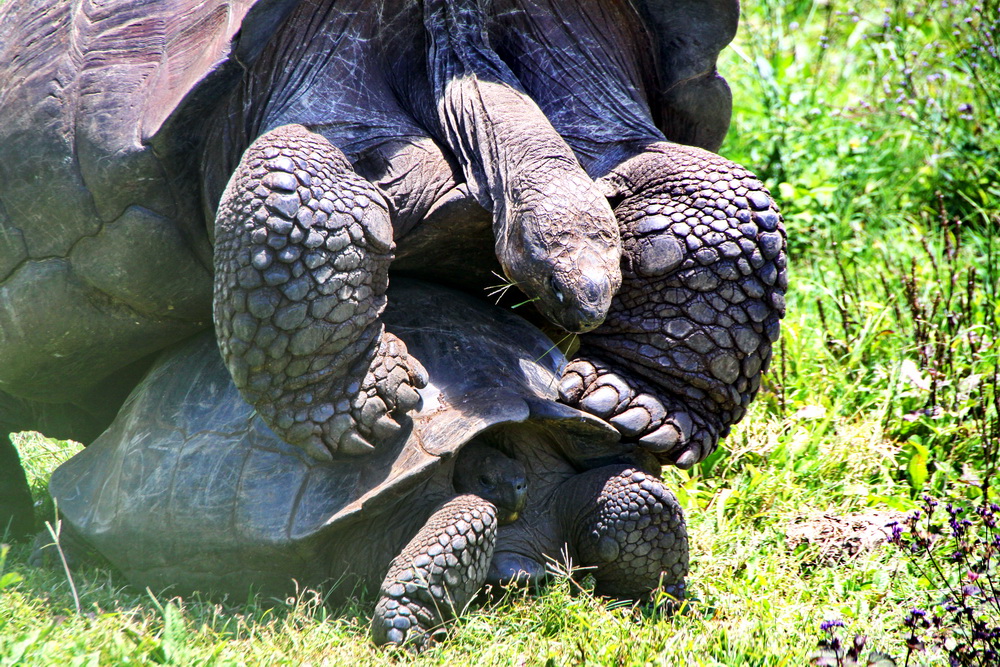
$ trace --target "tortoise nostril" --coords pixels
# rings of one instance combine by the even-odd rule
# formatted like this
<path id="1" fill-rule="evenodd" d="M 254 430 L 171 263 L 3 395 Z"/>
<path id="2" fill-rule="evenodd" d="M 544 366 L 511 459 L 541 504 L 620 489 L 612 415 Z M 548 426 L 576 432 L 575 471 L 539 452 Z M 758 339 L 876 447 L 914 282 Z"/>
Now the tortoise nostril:
<path id="1" fill-rule="evenodd" d="M 580 278 L 580 289 L 586 302 L 590 304 L 601 304 L 604 300 L 606 295 L 610 293 L 610 285 L 606 275 L 594 275 L 584 273 Z"/>
<path id="2" fill-rule="evenodd" d="M 606 308 L 620 281 L 620 273 L 618 269 L 618 260 L 610 261 L 609 257 L 602 257 L 592 253 L 586 253 L 577 259 L 577 274 L 575 282 L 581 299 L 587 303 L 602 310 Z"/>
<path id="3" fill-rule="evenodd" d="M 523 477 L 516 477 L 512 482 L 513 491 L 512 508 L 515 512 L 519 512 L 525 507 L 527 500 L 527 491 L 528 487 L 526 479 Z"/>

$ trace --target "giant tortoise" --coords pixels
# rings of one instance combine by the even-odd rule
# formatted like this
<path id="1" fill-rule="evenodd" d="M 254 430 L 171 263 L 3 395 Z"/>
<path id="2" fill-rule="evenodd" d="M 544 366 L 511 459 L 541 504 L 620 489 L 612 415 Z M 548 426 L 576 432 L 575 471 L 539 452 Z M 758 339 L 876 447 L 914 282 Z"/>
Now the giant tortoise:
<path id="1" fill-rule="evenodd" d="M 248 590 L 284 597 L 296 582 L 312 586 L 334 581 L 334 592 L 349 593 L 361 585 L 380 592 L 372 629 L 376 642 L 424 644 L 446 619 L 461 611 L 484 584 L 543 578 L 547 559 L 569 558 L 593 570 L 598 592 L 633 599 L 659 587 L 682 598 L 687 567 L 687 541 L 682 514 L 673 495 L 654 476 L 620 460 L 617 432 L 604 421 L 556 402 L 558 377 L 565 360 L 541 332 L 513 314 L 444 288 L 396 281 L 383 317 L 387 327 L 424 361 L 429 379 L 403 441 L 379 447 L 370 457 L 321 462 L 281 440 L 239 394 L 210 335 L 203 334 L 165 353 L 130 397 L 110 428 L 85 450 L 56 470 L 50 483 L 67 531 L 111 560 L 136 585 L 178 593 L 199 590 L 233 594 L 244 600 Z"/>
<path id="2" fill-rule="evenodd" d="M 744 413 L 769 362 L 784 306 L 784 232 L 769 193 L 748 171 L 714 154 L 728 128 L 731 96 L 714 63 L 737 29 L 738 0 L 144 0 L 42 1 L 0 4 L 0 391 L 0 511 L 27 532 L 32 507 L 7 431 L 26 428 L 89 442 L 106 427 L 158 350 L 211 326 L 237 388 L 277 436 L 321 462 L 371 456 L 401 442 L 427 374 L 381 319 L 390 268 L 479 292 L 495 271 L 525 294 L 541 317 L 579 337 L 579 348 L 560 380 L 561 400 L 614 424 L 625 449 L 641 448 L 684 468 L 700 460 Z"/>

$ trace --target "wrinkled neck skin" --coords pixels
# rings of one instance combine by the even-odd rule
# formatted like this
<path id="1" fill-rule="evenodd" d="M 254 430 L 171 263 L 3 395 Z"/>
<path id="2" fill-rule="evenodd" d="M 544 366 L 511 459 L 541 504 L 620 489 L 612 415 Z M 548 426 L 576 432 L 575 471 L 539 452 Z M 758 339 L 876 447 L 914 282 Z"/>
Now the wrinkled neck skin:
<path id="1" fill-rule="evenodd" d="M 373 165 L 403 165 L 393 187 L 406 180 L 405 193 L 386 192 L 388 201 L 423 201 L 423 211 L 431 210 L 434 197 L 447 193 L 452 169 L 474 199 L 492 214 L 496 255 L 508 279 L 519 287 L 547 319 L 569 331 L 582 332 L 600 325 L 620 284 L 621 238 L 608 200 L 581 166 L 573 152 L 490 45 L 486 31 L 486 0 L 388 0 L 380 4 L 357 0 L 311 0 L 291 16 L 289 25 L 274 39 L 209 124 L 204 176 L 207 208 L 211 210 L 244 149 L 260 134 L 281 124 L 298 123 L 323 135 L 346 154 L 361 174 L 383 189 Z M 427 160 L 398 161 L 400 150 L 438 154 L 441 169 L 429 169 Z M 408 231 L 414 222 L 396 227 Z M 291 40 L 287 34 L 307 36 Z M 428 175 L 412 177 L 422 169 Z"/>
<path id="2" fill-rule="evenodd" d="M 532 427 L 528 430 L 512 429 L 495 431 L 487 436 L 489 443 L 516 459 L 525 467 L 528 486 L 526 505 L 518 520 L 507 525 L 500 526 L 488 583 L 495 586 L 507 584 L 508 572 L 521 570 L 521 583 L 540 583 L 545 578 L 547 565 L 551 563 L 563 563 L 566 557 L 576 559 L 571 546 L 567 553 L 566 542 L 572 539 L 573 527 L 579 523 L 579 517 L 573 512 L 559 506 L 559 492 L 563 485 L 577 476 L 578 472 L 558 451 L 556 440 L 539 427 Z"/>
<path id="3" fill-rule="evenodd" d="M 328 551 L 327 576 L 335 595 L 340 599 L 367 591 L 369 595 L 375 593 L 394 559 L 425 524 L 433 512 L 442 504 L 453 498 L 455 493 L 446 480 L 437 476 L 427 483 L 420 485 L 396 501 L 377 516 L 369 516 L 336 533 Z"/>
<path id="4" fill-rule="evenodd" d="M 482 0 L 428 0 L 423 5 L 428 44 L 428 71 L 441 137 L 456 156 L 474 197 L 493 214 L 497 256 L 507 275 L 552 322 L 570 331 L 583 332 L 600 325 L 620 284 L 621 243 L 616 220 L 606 199 L 580 166 L 571 150 L 492 48 L 486 35 L 486 3 Z"/>

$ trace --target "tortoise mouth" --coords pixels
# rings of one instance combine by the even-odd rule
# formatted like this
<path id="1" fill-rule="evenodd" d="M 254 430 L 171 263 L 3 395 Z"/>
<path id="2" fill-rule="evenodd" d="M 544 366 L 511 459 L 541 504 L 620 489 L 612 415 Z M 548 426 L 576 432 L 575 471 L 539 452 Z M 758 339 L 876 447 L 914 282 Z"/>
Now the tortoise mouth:
<path id="1" fill-rule="evenodd" d="M 620 286 L 621 278 L 617 266 L 609 267 L 597 265 L 594 261 L 582 261 L 582 266 L 574 266 L 572 270 L 553 272 L 540 295 L 537 306 L 548 319 L 569 332 L 574 333 L 585 333 L 596 328 L 605 321 L 612 299 Z"/>
<path id="2" fill-rule="evenodd" d="M 498 507 L 498 521 L 499 525 L 508 525 L 516 521 L 520 516 L 520 510 L 511 511 Z"/>
<path id="3" fill-rule="evenodd" d="M 499 491 L 498 497 L 492 499 L 497 509 L 498 521 L 500 525 L 507 525 L 517 520 L 527 503 L 527 482 L 524 475 L 518 475 Z"/>

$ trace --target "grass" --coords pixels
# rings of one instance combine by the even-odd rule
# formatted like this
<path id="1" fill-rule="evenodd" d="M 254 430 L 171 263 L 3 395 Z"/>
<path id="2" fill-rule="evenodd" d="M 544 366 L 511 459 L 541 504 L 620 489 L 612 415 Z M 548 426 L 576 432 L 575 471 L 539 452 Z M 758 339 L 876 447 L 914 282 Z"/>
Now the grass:
<path id="1" fill-rule="evenodd" d="M 722 153 L 757 170 L 782 205 L 789 234 L 790 291 L 780 347 L 757 402 L 715 455 L 692 470 L 666 473 L 687 511 L 692 543 L 691 601 L 681 615 L 667 616 L 652 608 L 613 604 L 590 595 L 580 573 L 560 577 L 539 596 L 516 593 L 473 611 L 454 626 L 450 641 L 419 656 L 374 650 L 367 641 L 368 602 L 332 609 L 310 590 L 293 599 L 214 602 L 133 590 L 104 569 L 86 569 L 73 575 L 82 612 L 78 614 L 66 574 L 28 567 L 28 547 L 14 544 L 0 559 L 0 664 L 268 664 L 803 665 L 815 651 L 823 619 L 843 619 L 845 637 L 859 632 L 901 664 L 947 664 L 940 649 L 909 650 L 903 621 L 911 607 L 930 605 L 942 592 L 912 553 L 884 546 L 850 557 L 824 558 L 816 545 L 794 545 L 785 532 L 800 518 L 871 510 L 912 511 L 924 492 L 960 503 L 977 500 L 994 464 L 988 421 L 996 418 L 1000 260 L 1000 62 L 996 52 L 998 2 L 877 2 L 869 0 L 765 0 L 745 4 L 741 32 L 719 64 L 735 91 L 734 123 Z M 76 447 L 27 435 L 18 443 L 39 499 L 50 471 Z"/>
<path id="2" fill-rule="evenodd" d="M 516 593 L 476 610 L 459 622 L 449 642 L 420 656 L 377 652 L 367 641 L 367 604 L 331 610 L 312 591 L 292 600 L 260 600 L 222 605 L 193 599 L 180 600 L 130 588 L 105 570 L 88 568 L 73 575 L 84 613 L 76 615 L 69 581 L 61 572 L 26 567 L 27 546 L 13 546 L 5 569 L 24 577 L 0 593 L 0 656 L 13 663 L 23 654 L 26 664 L 244 664 L 362 664 L 394 662 L 424 664 L 581 664 L 666 665 L 801 664 L 816 643 L 808 633 L 824 618 L 856 619 L 870 634 L 890 637 L 894 606 L 913 592 L 914 581 L 902 588 L 890 572 L 900 567 L 887 552 L 874 552 L 840 566 L 816 568 L 803 574 L 811 551 L 788 549 L 782 528 L 799 516 L 864 506 L 868 498 L 851 489 L 825 502 L 846 470 L 856 479 L 880 477 L 879 493 L 906 492 L 907 486 L 891 479 L 892 457 L 878 451 L 881 443 L 863 426 L 845 435 L 842 448 L 822 460 L 813 449 L 823 443 L 812 420 L 768 418 L 756 413 L 731 441 L 732 449 L 710 475 L 673 473 L 673 481 L 687 507 L 694 547 L 692 580 L 695 599 L 683 613 L 672 618 L 649 608 L 612 604 L 595 597 L 562 576 L 539 597 Z M 799 467 L 767 463 L 797 457 L 805 463 Z M 39 482 L 44 468 L 31 471 Z M 32 439 L 21 446 L 30 453 Z"/>

